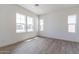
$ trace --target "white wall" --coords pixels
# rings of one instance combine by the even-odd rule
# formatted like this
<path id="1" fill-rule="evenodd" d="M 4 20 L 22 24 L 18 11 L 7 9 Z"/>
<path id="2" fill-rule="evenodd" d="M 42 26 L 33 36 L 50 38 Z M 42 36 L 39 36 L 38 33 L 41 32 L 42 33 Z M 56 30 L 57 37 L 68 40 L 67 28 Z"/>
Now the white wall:
<path id="1" fill-rule="evenodd" d="M 41 15 L 40 18 L 40 19 L 44 19 L 45 24 L 44 25 L 44 31 L 40 32 L 39 30 L 39 35 L 42 36 L 46 36 L 47 37 L 60 39 L 65 40 L 72 41 L 79 42 L 79 7 L 74 7 L 72 8 L 60 10 L 55 12 L 55 11 L 45 15 Z M 67 23 L 68 15 L 72 15 L 75 14 L 77 15 L 77 25 L 76 30 L 77 28 L 76 33 L 70 33 L 68 32 L 68 28 Z"/>
<path id="2" fill-rule="evenodd" d="M 26 15 L 27 16 L 28 15 L 34 17 L 36 23 L 36 20 L 37 16 L 33 13 L 27 10 L 26 10 L 23 8 L 17 5 L 5 5 L 7 4 L 3 5 L 4 4 L 1 5 L 0 3 L 0 47 L 7 45 L 12 44 L 19 41 L 32 37 L 36 36 L 37 34 L 37 29 L 35 28 L 37 28 L 37 24 L 35 23 L 36 26 L 34 27 L 35 29 L 35 31 L 30 33 L 25 32 L 27 33 L 19 33 L 21 34 L 17 33 L 16 32 L 16 12 L 18 12 Z"/>

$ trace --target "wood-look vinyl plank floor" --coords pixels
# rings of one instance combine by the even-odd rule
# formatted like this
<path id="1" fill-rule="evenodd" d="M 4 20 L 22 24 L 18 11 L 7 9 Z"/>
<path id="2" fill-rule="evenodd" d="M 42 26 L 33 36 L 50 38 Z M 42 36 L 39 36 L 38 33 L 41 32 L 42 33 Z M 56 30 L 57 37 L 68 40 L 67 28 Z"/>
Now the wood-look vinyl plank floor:
<path id="1" fill-rule="evenodd" d="M 60 40 L 56 39 L 52 39 L 40 37 L 35 37 L 37 38 L 30 39 L 20 43 L 16 44 L 15 44 L 12 46 L 6 47 L 3 49 L 1 50 L 0 48 L 0 51 L 9 51 L 10 54 L 79 54 L 79 43 L 67 41 Z M 4 52 L 4 54 L 5 54 L 5 53 Z"/>

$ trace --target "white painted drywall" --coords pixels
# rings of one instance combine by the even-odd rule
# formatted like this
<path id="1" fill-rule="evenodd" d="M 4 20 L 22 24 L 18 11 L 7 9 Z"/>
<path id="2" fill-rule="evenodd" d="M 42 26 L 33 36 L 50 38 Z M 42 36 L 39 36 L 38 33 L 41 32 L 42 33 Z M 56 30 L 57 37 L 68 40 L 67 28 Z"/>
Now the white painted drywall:
<path id="1" fill-rule="evenodd" d="M 72 7 L 72 8 L 60 10 L 58 11 L 49 13 L 45 15 L 41 15 L 40 18 L 40 19 L 44 19 L 44 31 L 40 32 L 39 30 L 39 35 L 42 36 L 46 36 L 47 37 L 60 39 L 65 40 L 72 41 L 79 42 L 79 7 Z M 75 14 L 77 15 L 77 20 L 76 33 L 69 33 L 68 30 L 67 20 L 69 15 L 72 15 Z"/>
<path id="2" fill-rule="evenodd" d="M 36 29 L 37 24 L 35 23 L 37 19 L 36 20 L 37 16 L 35 14 L 27 10 L 26 10 L 23 8 L 17 5 L 12 5 L 4 4 L 0 4 L 0 47 L 2 47 L 6 45 L 12 44 L 19 41 L 32 37 L 36 36 L 37 34 L 37 29 Z M 17 12 L 27 15 L 25 16 L 30 16 L 34 17 L 34 21 L 35 19 L 34 23 L 36 26 L 34 27 L 35 31 L 30 33 L 25 32 L 27 33 L 16 33 L 16 12 Z"/>

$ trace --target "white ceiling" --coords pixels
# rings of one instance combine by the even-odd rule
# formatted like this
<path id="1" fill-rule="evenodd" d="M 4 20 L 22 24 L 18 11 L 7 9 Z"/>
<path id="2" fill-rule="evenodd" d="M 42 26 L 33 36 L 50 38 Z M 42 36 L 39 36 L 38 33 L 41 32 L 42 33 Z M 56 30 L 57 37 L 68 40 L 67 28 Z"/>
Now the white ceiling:
<path id="1" fill-rule="evenodd" d="M 75 4 L 39 4 L 39 6 L 35 6 L 35 4 L 21 4 L 19 5 L 29 10 L 38 15 L 44 14 L 54 11 L 60 10 L 65 8 L 69 8 L 74 7 L 79 5 Z"/>

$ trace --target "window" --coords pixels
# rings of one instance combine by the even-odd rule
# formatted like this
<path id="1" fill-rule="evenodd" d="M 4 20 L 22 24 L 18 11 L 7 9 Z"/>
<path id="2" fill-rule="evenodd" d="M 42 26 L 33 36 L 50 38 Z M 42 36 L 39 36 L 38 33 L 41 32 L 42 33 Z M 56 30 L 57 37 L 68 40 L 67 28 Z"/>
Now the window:
<path id="1" fill-rule="evenodd" d="M 75 32 L 76 30 L 75 31 L 76 23 L 76 15 L 69 15 L 68 18 L 68 32 Z"/>
<path id="2" fill-rule="evenodd" d="M 44 29 L 44 20 L 42 19 L 40 19 L 40 31 L 43 31 Z"/>
<path id="3" fill-rule="evenodd" d="M 34 30 L 33 25 L 34 25 L 33 18 L 29 16 L 27 16 L 27 32 L 32 32 Z"/>
<path id="4" fill-rule="evenodd" d="M 18 13 L 16 13 L 16 33 L 26 32 L 26 16 Z"/>

